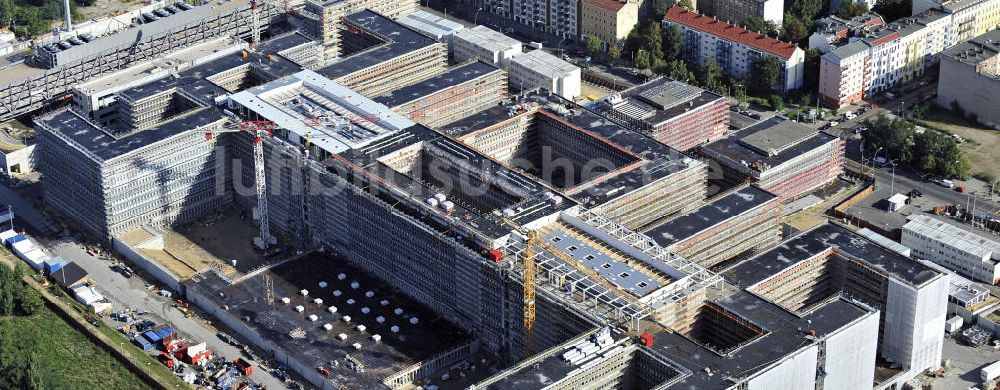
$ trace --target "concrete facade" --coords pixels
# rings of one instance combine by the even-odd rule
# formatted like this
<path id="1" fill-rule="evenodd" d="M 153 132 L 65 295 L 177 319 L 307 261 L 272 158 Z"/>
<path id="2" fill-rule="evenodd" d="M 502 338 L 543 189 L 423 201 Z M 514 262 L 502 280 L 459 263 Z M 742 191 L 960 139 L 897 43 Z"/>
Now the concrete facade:
<path id="1" fill-rule="evenodd" d="M 542 50 L 534 50 L 528 53 L 514 57 L 510 62 L 509 67 L 510 83 L 516 90 L 525 90 L 535 88 L 542 88 L 557 94 L 568 100 L 575 100 L 581 94 L 581 72 L 580 68 Z"/>
<path id="2" fill-rule="evenodd" d="M 938 90 L 937 104 L 943 107 L 951 107 L 953 102 L 957 102 L 967 114 L 975 114 L 980 123 L 995 128 L 1000 128 L 1000 115 L 995 104 L 1000 98 L 1000 28 L 954 47 L 945 52 L 941 57 Z"/>
<path id="3" fill-rule="evenodd" d="M 580 22 L 581 36 L 594 36 L 601 40 L 603 48 L 607 50 L 611 45 L 620 45 L 639 21 L 641 1 L 637 0 L 583 0 L 581 4 Z"/>
<path id="4" fill-rule="evenodd" d="M 927 216 L 912 216 L 902 230 L 902 244 L 911 248 L 916 257 L 932 261 L 953 271 L 979 282 L 994 284 L 1000 283 L 1000 242 L 940 220 Z"/>

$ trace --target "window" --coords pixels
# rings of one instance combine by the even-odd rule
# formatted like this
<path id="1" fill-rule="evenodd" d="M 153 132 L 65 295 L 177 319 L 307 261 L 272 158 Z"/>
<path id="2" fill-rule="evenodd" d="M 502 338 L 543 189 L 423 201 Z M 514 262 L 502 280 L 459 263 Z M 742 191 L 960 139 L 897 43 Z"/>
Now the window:
<path id="1" fill-rule="evenodd" d="M 602 266 L 602 268 L 607 269 L 609 269 L 613 266 L 609 263 L 604 263 Z"/>
<path id="2" fill-rule="evenodd" d="M 578 249 L 578 247 L 574 245 L 570 245 L 572 246 L 567 247 L 567 251 L 572 252 Z"/>
<path id="3" fill-rule="evenodd" d="M 589 255 L 585 256 L 585 259 L 588 260 L 592 260 L 596 257 L 595 256 L 591 254 L 592 255 Z"/>
<path id="4" fill-rule="evenodd" d="M 552 237 L 551 240 L 552 242 L 556 243 L 561 241 L 562 239 L 563 238 L 556 236 L 558 237 Z"/>
<path id="5" fill-rule="evenodd" d="M 623 273 L 618 274 L 619 277 L 624 278 L 628 278 L 630 275 L 626 272 L 621 272 Z"/>
<path id="6" fill-rule="evenodd" d="M 636 287 L 640 288 L 644 288 L 648 286 L 649 285 L 645 282 L 641 282 L 637 283 Z"/>

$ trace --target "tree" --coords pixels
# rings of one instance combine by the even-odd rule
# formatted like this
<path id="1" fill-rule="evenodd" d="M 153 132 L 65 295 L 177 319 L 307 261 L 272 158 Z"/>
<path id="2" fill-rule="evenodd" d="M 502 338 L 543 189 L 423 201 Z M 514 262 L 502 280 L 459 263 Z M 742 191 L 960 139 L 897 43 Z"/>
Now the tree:
<path id="1" fill-rule="evenodd" d="M 675 5 L 679 7 L 684 8 L 690 11 L 694 11 L 695 9 L 693 5 L 691 0 L 678 0 Z"/>
<path id="2" fill-rule="evenodd" d="M 912 9 L 912 0 L 879 0 L 874 7 L 873 11 L 884 18 L 886 22 L 891 22 L 911 15 Z"/>
<path id="3" fill-rule="evenodd" d="M 613 64 L 619 60 L 620 60 L 622 53 L 621 54 L 621 49 L 616 45 L 611 45 L 611 46 L 608 51 L 608 54 L 609 58 Z"/>
<path id="4" fill-rule="evenodd" d="M 862 141 L 864 145 L 864 150 L 873 152 L 880 148 L 884 148 L 884 156 L 889 156 L 907 163 L 913 162 L 913 152 L 916 135 L 915 126 L 910 122 L 900 118 L 890 118 L 880 113 L 875 119 L 866 120 L 865 125 L 869 129 L 862 133 Z"/>
<path id="5" fill-rule="evenodd" d="M 21 287 L 20 282 L 14 270 L 4 265 L 0 265 L 0 316 L 15 314 L 14 313 Z"/>
<path id="6" fill-rule="evenodd" d="M 795 0 L 789 9 L 797 18 L 805 22 L 807 21 L 811 23 L 823 10 L 825 6 L 824 0 Z"/>
<path id="7" fill-rule="evenodd" d="M 710 60 L 703 63 L 699 69 L 698 75 L 698 79 L 702 87 L 708 90 L 725 95 L 726 87 L 723 80 L 722 69 L 720 65 L 713 60 Z"/>
<path id="8" fill-rule="evenodd" d="M 601 51 L 601 41 L 596 36 L 592 35 L 588 35 L 583 42 L 583 47 L 587 54 L 592 56 Z"/>
<path id="9" fill-rule="evenodd" d="M 28 287 L 23 287 L 21 296 L 18 305 L 20 311 L 22 315 L 30 316 L 41 312 L 44 308 L 44 303 L 39 292 L 32 288 Z"/>
<path id="10" fill-rule="evenodd" d="M 844 0 L 840 5 L 835 12 L 836 15 L 844 19 L 850 19 L 863 14 L 869 12 L 868 6 L 863 2 L 858 2 L 854 0 Z"/>
<path id="11" fill-rule="evenodd" d="M 915 136 L 912 154 L 914 159 L 913 164 L 921 170 L 943 176 L 963 178 L 968 176 L 969 168 L 964 156 L 954 138 L 946 134 L 929 129 Z"/>
<path id="12" fill-rule="evenodd" d="M 790 42 L 797 42 L 806 38 L 809 33 L 807 28 L 803 22 L 792 14 L 787 11 L 784 15 L 781 31 L 781 39 Z"/>
<path id="13" fill-rule="evenodd" d="M 667 62 L 671 62 L 682 58 L 682 35 L 678 25 L 675 24 L 670 26 L 666 32 L 665 37 L 663 40 L 663 44 L 664 60 Z"/>
<path id="14" fill-rule="evenodd" d="M 634 67 L 641 70 L 644 69 L 649 69 L 650 65 L 649 53 L 643 50 L 639 50 L 635 55 L 634 62 Z"/>
<path id="15" fill-rule="evenodd" d="M 779 84 L 781 63 L 775 57 L 771 56 L 763 56 L 753 61 L 751 65 L 750 80 L 750 88 L 756 95 L 767 95 Z"/>
<path id="16" fill-rule="evenodd" d="M 822 53 L 816 48 L 806 49 L 804 58 L 803 85 L 803 90 L 808 91 L 815 91 L 818 87 Z"/>
<path id="17" fill-rule="evenodd" d="M 773 21 L 767 20 L 757 16 L 749 17 L 745 22 L 745 29 L 756 32 L 776 38 L 779 34 L 779 28 Z"/>
<path id="18" fill-rule="evenodd" d="M 951 107 L 952 112 L 956 115 L 960 117 L 965 117 L 965 111 L 963 107 L 961 105 L 956 99 L 952 101 L 950 105 Z"/>
<path id="19" fill-rule="evenodd" d="M 667 73 L 670 78 L 681 81 L 696 84 L 697 80 L 695 74 L 689 70 L 688 71 L 687 64 L 681 60 L 674 60 L 667 65 L 668 70 Z"/>
<path id="20" fill-rule="evenodd" d="M 663 42 L 663 37 L 659 21 L 650 21 L 647 25 L 645 36 L 646 40 L 646 46 L 650 54 L 650 66 L 655 69 L 663 67 L 665 63 L 664 59 Z"/>
<path id="21" fill-rule="evenodd" d="M 771 106 L 774 111 L 780 111 L 784 109 L 785 105 L 784 101 L 783 100 L 780 96 L 776 94 L 772 94 L 770 98 L 770 102 Z"/>

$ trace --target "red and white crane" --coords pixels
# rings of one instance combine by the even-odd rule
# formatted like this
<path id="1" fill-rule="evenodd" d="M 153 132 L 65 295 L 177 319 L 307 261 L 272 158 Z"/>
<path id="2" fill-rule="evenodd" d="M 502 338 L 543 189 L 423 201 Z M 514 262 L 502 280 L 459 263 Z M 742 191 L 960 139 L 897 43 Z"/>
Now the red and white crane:
<path id="1" fill-rule="evenodd" d="M 265 249 L 269 243 L 271 238 L 269 231 L 268 213 L 266 191 L 265 167 L 263 153 L 263 137 L 271 137 L 275 126 L 272 121 L 258 121 L 229 122 L 221 129 L 214 131 L 210 128 L 205 130 L 205 137 L 207 141 L 212 141 L 216 134 L 243 132 L 251 133 L 252 138 L 252 147 L 254 158 L 255 184 L 257 199 L 257 208 L 260 227 L 259 237 L 255 238 L 255 243 L 260 249 Z"/>

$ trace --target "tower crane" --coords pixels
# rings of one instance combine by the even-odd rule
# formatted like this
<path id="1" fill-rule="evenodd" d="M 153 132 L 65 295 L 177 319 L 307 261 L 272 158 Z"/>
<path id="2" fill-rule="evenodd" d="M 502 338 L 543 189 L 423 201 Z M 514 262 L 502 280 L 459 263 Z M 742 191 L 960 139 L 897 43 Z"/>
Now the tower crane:
<path id="1" fill-rule="evenodd" d="M 221 129 L 215 131 L 211 128 L 205 129 L 205 137 L 207 141 L 212 141 L 216 134 L 243 132 L 251 133 L 252 138 L 252 147 L 254 158 L 255 184 L 257 199 L 257 204 L 260 226 L 260 231 L 255 243 L 260 249 L 266 249 L 270 239 L 266 193 L 265 168 L 263 154 L 263 137 L 270 137 L 275 127 L 274 122 L 263 120 L 265 121 L 251 121 L 229 122 Z"/>
<path id="2" fill-rule="evenodd" d="M 501 217 L 503 221 L 515 231 L 526 238 L 525 247 L 521 254 L 521 261 L 523 276 L 523 324 L 525 331 L 525 342 L 523 346 L 523 354 L 525 358 L 534 352 L 534 333 L 536 298 L 536 284 L 537 268 L 535 256 L 536 248 L 546 251 L 582 273 L 598 284 L 645 312 L 649 312 L 648 306 L 641 302 L 627 291 L 609 281 L 595 271 L 558 249 L 545 240 L 539 238 L 536 230 L 524 228 L 507 218 Z"/>

